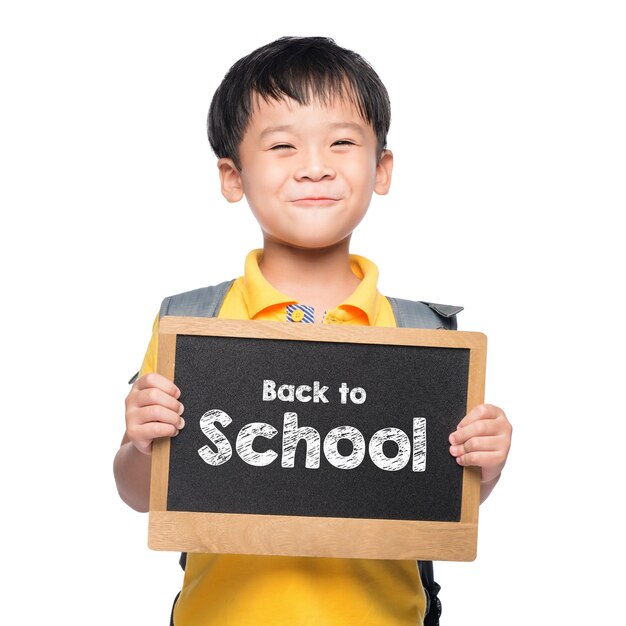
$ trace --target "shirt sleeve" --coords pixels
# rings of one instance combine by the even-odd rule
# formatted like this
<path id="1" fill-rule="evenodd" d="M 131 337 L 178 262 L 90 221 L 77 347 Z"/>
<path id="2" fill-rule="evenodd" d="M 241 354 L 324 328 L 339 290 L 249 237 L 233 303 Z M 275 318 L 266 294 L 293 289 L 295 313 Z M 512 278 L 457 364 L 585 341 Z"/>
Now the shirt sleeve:
<path id="1" fill-rule="evenodd" d="M 156 372 L 157 368 L 158 341 L 159 319 L 159 315 L 157 314 L 153 324 L 152 333 L 150 341 L 147 349 L 144 358 L 139 374 L 140 377 L 146 374 Z"/>

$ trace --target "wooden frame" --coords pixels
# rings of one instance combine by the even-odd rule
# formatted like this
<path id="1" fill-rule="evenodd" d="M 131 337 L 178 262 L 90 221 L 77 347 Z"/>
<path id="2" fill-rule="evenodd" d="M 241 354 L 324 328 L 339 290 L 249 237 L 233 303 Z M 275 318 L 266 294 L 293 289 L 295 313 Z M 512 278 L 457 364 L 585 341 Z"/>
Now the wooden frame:
<path id="1" fill-rule="evenodd" d="M 149 525 L 149 545 L 151 549 L 193 552 L 266 554 L 381 559 L 408 559 L 470 561 L 476 557 L 480 481 L 478 468 L 465 468 L 463 476 L 461 518 L 459 522 L 444 522 L 285 516 L 167 511 L 170 439 L 164 438 L 153 443 Z M 160 320 L 158 372 L 170 379 L 174 379 L 177 335 L 193 335 L 334 342 L 345 342 L 470 349 L 467 396 L 467 410 L 483 402 L 486 355 L 486 338 L 483 334 L 458 331 L 334 326 L 224 320 L 212 318 L 165 317 Z"/>

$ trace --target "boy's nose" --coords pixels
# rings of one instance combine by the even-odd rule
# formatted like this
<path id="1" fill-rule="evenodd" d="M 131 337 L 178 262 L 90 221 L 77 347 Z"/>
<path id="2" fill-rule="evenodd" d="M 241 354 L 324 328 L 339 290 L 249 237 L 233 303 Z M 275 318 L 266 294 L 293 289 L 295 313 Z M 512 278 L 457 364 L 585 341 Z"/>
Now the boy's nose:
<path id="1" fill-rule="evenodd" d="M 318 181 L 327 178 L 334 178 L 336 173 L 333 167 L 328 163 L 319 155 L 309 155 L 299 163 L 294 174 L 294 175 L 297 180 L 305 180 Z"/>

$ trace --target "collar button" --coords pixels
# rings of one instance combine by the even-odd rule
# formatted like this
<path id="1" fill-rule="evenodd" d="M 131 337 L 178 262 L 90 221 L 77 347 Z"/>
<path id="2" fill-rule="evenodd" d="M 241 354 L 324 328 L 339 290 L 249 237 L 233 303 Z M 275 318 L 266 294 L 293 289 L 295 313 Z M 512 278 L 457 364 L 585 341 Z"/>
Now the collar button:
<path id="1" fill-rule="evenodd" d="M 295 310 L 291 311 L 290 316 L 291 321 L 296 322 L 301 322 L 304 318 L 304 312 L 300 309 L 293 309 Z"/>

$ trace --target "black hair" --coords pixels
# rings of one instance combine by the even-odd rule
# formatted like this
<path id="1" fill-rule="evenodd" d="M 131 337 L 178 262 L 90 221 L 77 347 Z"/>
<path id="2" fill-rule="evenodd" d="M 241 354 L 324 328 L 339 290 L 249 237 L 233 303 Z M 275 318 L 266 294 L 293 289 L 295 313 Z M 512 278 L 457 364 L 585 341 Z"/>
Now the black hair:
<path id="1" fill-rule="evenodd" d="M 308 105 L 314 98 L 325 104 L 336 97 L 347 97 L 355 105 L 361 116 L 373 129 L 377 137 L 379 158 L 386 146 L 391 114 L 389 98 L 386 88 L 370 64 L 358 54 L 337 45 L 332 39 L 323 37 L 283 37 L 256 50 L 239 60 L 231 67 L 213 96 L 208 115 L 207 125 L 208 139 L 217 158 L 228 157 L 239 167 L 238 150 L 253 111 L 255 97 L 261 97 L 267 101 L 290 98 L 302 105 Z"/>

